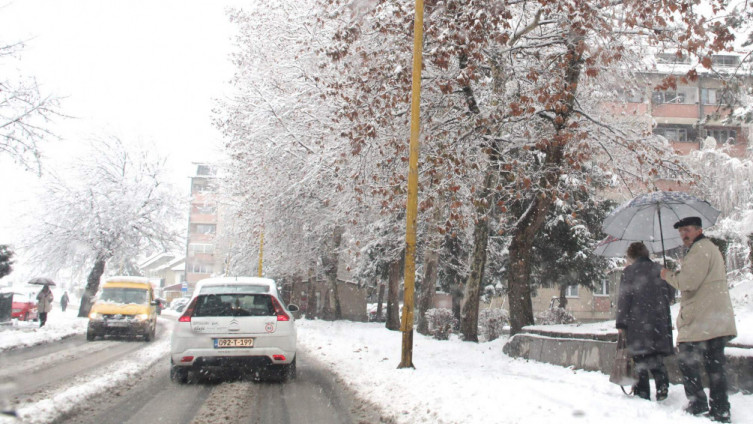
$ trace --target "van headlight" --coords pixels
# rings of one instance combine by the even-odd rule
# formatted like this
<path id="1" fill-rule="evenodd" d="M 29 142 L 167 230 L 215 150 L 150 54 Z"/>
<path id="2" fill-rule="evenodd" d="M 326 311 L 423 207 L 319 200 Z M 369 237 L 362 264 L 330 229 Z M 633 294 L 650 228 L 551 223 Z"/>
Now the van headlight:
<path id="1" fill-rule="evenodd" d="M 149 317 L 149 315 L 147 314 L 139 314 L 135 316 L 136 319 L 140 321 L 144 321 L 148 319 Z"/>
<path id="2" fill-rule="evenodd" d="M 102 319 L 102 315 L 100 313 L 96 312 L 92 312 L 89 314 L 89 318 L 92 320 L 100 320 Z"/>

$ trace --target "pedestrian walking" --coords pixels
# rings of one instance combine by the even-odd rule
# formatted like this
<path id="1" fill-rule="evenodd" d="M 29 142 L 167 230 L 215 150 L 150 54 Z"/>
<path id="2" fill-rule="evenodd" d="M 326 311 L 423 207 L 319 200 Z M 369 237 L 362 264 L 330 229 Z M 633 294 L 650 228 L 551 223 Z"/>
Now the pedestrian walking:
<path id="1" fill-rule="evenodd" d="M 38 294 L 37 297 L 38 304 L 37 306 L 39 319 L 40 323 L 40 327 L 44 326 L 47 319 L 47 315 L 51 310 L 54 297 L 50 289 L 48 284 L 45 284 Z"/>
<path id="2" fill-rule="evenodd" d="M 664 356 L 673 355 L 672 330 L 670 306 L 676 291 L 660 277 L 662 266 L 649 259 L 649 250 L 643 242 L 634 242 L 627 248 L 627 257 L 628 265 L 623 272 L 619 288 L 618 306 L 616 320 L 616 326 L 620 332 L 624 332 L 628 350 L 633 358 L 638 379 L 633 389 L 636 396 L 650 400 L 650 372 L 655 381 L 657 402 L 666 399 L 668 395 L 669 383 L 668 373 L 664 364 Z"/>
<path id="3" fill-rule="evenodd" d="M 726 358 L 724 352 L 726 343 L 737 335 L 734 314 L 727 284 L 725 263 L 718 247 L 703 235 L 701 217 L 686 217 L 675 223 L 674 228 L 678 229 L 684 244 L 689 249 L 682 260 L 679 272 L 662 269 L 662 278 L 681 292 L 681 304 L 679 316 L 677 320 L 679 353 L 678 362 L 683 378 L 685 393 L 689 401 L 685 411 L 693 415 L 699 415 L 708 411 L 710 419 L 720 422 L 731 422 L 730 407 L 727 391 L 727 381 L 725 371 Z M 710 404 L 703 389 L 701 377 L 701 365 L 705 370 L 709 378 Z"/>
<path id="4" fill-rule="evenodd" d="M 61 308 L 61 309 L 64 313 L 66 309 L 69 302 L 69 297 L 67 291 L 64 291 L 64 293 L 60 300 Z"/>

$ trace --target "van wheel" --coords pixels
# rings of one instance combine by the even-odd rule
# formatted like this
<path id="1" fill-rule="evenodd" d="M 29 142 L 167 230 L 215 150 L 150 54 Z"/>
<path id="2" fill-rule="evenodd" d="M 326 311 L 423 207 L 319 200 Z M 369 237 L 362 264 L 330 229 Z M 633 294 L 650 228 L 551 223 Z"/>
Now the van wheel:
<path id="1" fill-rule="evenodd" d="M 91 331 L 87 331 L 86 336 L 87 341 L 93 341 L 95 339 L 96 335 Z"/>
<path id="2" fill-rule="evenodd" d="M 144 341 L 146 342 L 150 342 L 152 339 L 153 341 L 155 331 L 156 330 L 152 329 L 144 333 Z"/>
<path id="3" fill-rule="evenodd" d="M 170 375 L 171 380 L 179 384 L 186 384 L 188 379 L 188 369 L 185 367 L 171 366 Z"/>

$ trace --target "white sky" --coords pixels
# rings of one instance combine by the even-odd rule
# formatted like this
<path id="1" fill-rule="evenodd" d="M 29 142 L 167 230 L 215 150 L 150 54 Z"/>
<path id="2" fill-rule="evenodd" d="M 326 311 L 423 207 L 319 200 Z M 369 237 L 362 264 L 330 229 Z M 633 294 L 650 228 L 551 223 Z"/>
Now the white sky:
<path id="1" fill-rule="evenodd" d="M 60 166 L 90 138 L 113 134 L 124 140 L 139 140 L 154 145 L 155 151 L 168 156 L 174 183 L 188 193 L 188 176 L 194 171 L 191 162 L 204 160 L 216 154 L 221 135 L 211 125 L 211 111 L 214 99 L 222 96 L 233 71 L 229 58 L 233 28 L 225 14 L 225 7 L 233 0 L 127 0 L 0 0 L 0 43 L 9 44 L 23 40 L 26 46 L 17 65 L 25 75 L 35 77 L 43 93 L 62 97 L 62 113 L 76 118 L 58 120 L 53 129 L 63 140 L 43 146 L 43 166 Z M 0 197 L 5 205 L 0 211 L 0 222 L 4 222 L 20 211 L 27 192 L 36 179 L 33 175 L 22 171 L 5 158 L 0 158 L 0 179 L 14 184 L 0 184 Z M 9 229 L 0 224 L 0 243 L 7 239 Z"/>

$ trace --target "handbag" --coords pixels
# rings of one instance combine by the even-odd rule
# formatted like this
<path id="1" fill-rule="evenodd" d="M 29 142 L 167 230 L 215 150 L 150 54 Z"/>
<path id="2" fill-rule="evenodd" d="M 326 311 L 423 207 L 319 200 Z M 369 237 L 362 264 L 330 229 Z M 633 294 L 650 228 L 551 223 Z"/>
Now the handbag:
<path id="1" fill-rule="evenodd" d="M 619 332 L 616 350 L 615 357 L 609 380 L 612 383 L 622 386 L 632 386 L 638 381 L 635 377 L 635 368 L 633 359 L 628 351 L 626 337 L 623 332 Z M 623 387 L 622 391 L 628 394 Z"/>

